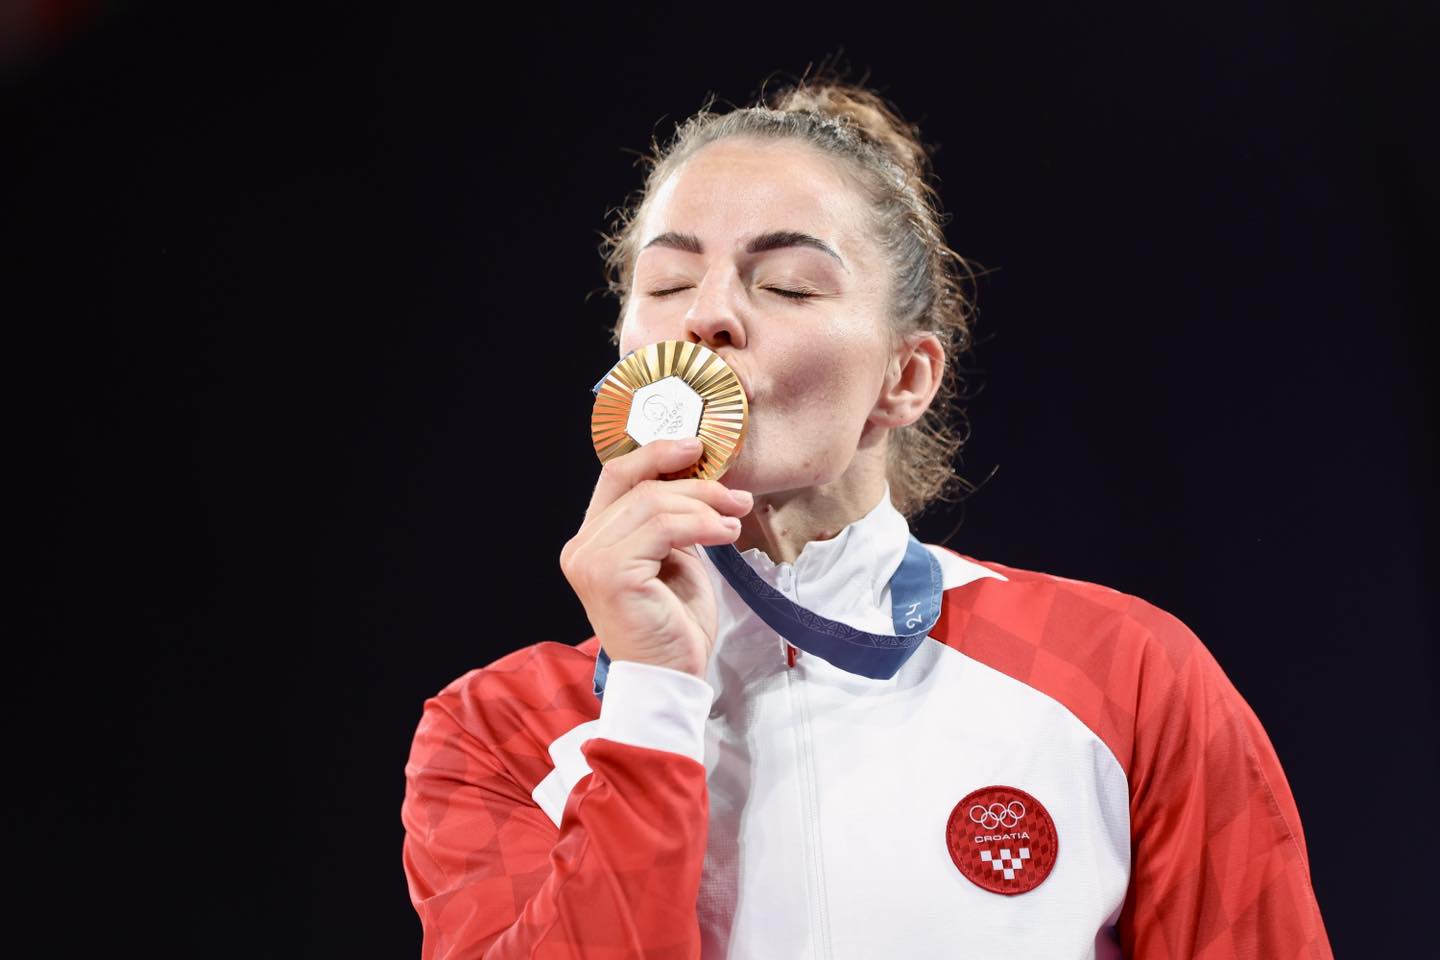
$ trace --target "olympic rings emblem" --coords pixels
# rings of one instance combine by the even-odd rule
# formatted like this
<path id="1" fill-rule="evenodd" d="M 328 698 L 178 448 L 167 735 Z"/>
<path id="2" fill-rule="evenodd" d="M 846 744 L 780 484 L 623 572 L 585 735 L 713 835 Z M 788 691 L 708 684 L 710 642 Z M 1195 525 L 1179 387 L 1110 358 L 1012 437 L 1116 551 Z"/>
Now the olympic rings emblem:
<path id="1" fill-rule="evenodd" d="M 992 830 L 1002 827 L 1008 829 L 1015 827 L 1026 814 L 1025 806 L 1017 799 L 1007 804 L 996 802 L 986 806 L 979 804 L 972 806 L 969 812 L 970 820 L 985 829 Z"/>

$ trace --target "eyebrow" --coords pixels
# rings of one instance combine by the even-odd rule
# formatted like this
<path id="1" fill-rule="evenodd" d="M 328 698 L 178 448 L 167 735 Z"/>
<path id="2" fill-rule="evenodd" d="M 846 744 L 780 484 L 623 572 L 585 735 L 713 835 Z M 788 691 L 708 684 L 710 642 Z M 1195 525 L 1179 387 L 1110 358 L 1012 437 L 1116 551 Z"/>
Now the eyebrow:
<path id="1" fill-rule="evenodd" d="M 833 248 L 818 238 L 802 232 L 783 230 L 766 232 L 755 237 L 745 246 L 745 252 L 752 254 L 793 247 L 808 247 L 822 251 L 835 259 L 848 272 L 848 267 Z M 703 254 L 703 247 L 699 238 L 692 234 L 667 231 L 651 239 L 641 249 L 647 249 L 651 246 L 661 246 L 697 254 Z"/>

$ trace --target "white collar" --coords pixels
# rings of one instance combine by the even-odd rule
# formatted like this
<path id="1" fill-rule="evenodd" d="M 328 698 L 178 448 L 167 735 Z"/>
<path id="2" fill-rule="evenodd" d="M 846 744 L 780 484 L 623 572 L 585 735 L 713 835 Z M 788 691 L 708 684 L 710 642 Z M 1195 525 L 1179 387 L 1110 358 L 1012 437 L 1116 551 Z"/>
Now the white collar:
<path id="1" fill-rule="evenodd" d="M 741 556 L 764 581 L 807 610 L 867 632 L 889 634 L 894 632 L 889 583 L 904 558 L 911 533 L 905 517 L 892 505 L 888 482 L 878 503 L 862 517 L 849 524 L 832 538 L 807 542 L 794 562 L 775 563 L 757 547 L 742 552 Z M 724 651 L 728 659 L 762 657 L 768 662 L 783 664 L 784 645 L 735 592 L 703 551 L 699 551 L 716 593 L 717 611 L 716 657 Z"/>

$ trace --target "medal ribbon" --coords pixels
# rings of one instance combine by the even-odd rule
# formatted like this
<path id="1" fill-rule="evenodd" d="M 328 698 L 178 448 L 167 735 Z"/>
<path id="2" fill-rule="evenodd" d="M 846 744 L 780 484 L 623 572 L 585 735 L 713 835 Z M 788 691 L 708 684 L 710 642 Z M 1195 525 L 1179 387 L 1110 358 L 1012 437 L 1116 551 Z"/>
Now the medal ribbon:
<path id="1" fill-rule="evenodd" d="M 766 582 L 752 569 L 734 545 L 702 546 L 731 587 L 763 622 L 794 646 L 849 672 L 874 679 L 891 679 L 915 651 L 939 618 L 943 583 L 939 561 L 912 533 L 903 559 L 890 582 L 894 635 L 870 633 L 806 610 Z M 602 647 L 597 658 L 594 681 L 595 695 L 601 699 L 610 660 Z"/>

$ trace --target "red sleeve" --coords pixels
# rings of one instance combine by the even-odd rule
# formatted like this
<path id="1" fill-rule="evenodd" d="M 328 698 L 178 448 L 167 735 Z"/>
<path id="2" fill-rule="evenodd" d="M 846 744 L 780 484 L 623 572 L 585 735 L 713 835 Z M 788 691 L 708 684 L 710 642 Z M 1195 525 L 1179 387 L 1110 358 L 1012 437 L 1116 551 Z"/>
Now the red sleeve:
<path id="1" fill-rule="evenodd" d="M 568 794 L 559 829 L 533 799 L 532 790 L 548 766 L 540 760 L 552 734 L 583 720 L 583 716 L 556 718 L 556 692 L 507 683 L 519 670 L 462 686 L 459 681 L 425 703 L 406 768 L 403 861 L 410 894 L 423 928 L 422 960 L 460 960 L 464 958 L 693 958 L 700 954 L 696 904 L 709 820 L 705 767 L 690 755 L 596 737 L 579 747 L 591 769 Z"/>
<path id="2" fill-rule="evenodd" d="M 1131 784 L 1132 879 L 1119 926 L 1125 956 L 1139 960 L 1176 960 L 1194 958 L 1332 958 L 1332 953 L 1310 881 L 1307 852 L 1297 807 L 1276 754 L 1257 717 L 1195 635 L 1173 615 L 1140 602 L 1131 609 L 1153 637 L 1138 650 L 1134 746 L 1129 773 Z"/>

